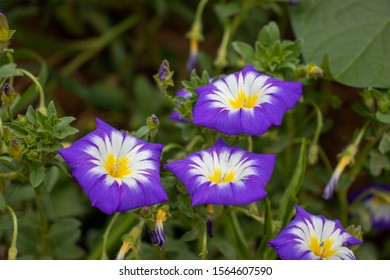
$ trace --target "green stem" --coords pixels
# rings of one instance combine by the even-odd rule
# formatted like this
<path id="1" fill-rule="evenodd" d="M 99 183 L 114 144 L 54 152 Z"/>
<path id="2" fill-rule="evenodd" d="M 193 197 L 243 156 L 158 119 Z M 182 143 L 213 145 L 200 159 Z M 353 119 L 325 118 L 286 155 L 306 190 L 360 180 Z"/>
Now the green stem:
<path id="1" fill-rule="evenodd" d="M 207 246 L 207 237 L 208 239 L 207 230 L 207 226 L 205 222 L 203 222 L 203 228 L 202 243 L 202 247 L 200 255 L 202 260 L 206 260 L 207 258 L 208 253 Z"/>
<path id="2" fill-rule="evenodd" d="M 253 139 L 251 135 L 248 135 L 247 139 L 248 143 L 248 149 L 247 147 L 248 152 L 253 152 Z"/>
<path id="3" fill-rule="evenodd" d="M 36 86 L 37 87 L 40 99 L 39 108 L 38 110 L 42 113 L 46 113 L 45 101 L 45 97 L 43 89 L 40 83 L 36 77 L 26 70 L 24 69 L 17 69 L 21 72 L 27 76 L 33 81 Z"/>
<path id="4" fill-rule="evenodd" d="M 116 212 L 111 218 L 111 219 L 103 235 L 102 253 L 101 258 L 103 260 L 108 260 L 107 249 L 106 251 L 107 245 L 107 240 L 110 232 L 113 225 L 117 219 L 119 215 L 119 212 Z"/>
<path id="5" fill-rule="evenodd" d="M 45 214 L 43 206 L 41 200 L 41 194 L 39 188 L 40 187 L 35 187 L 34 189 L 36 197 L 36 204 L 40 218 L 40 232 L 42 247 L 42 256 L 45 258 L 50 256 L 49 250 L 49 246 L 47 237 L 49 228 L 48 221 L 48 220 Z"/>
<path id="6" fill-rule="evenodd" d="M 9 212 L 12 217 L 14 226 L 13 236 L 12 238 L 11 247 L 9 248 L 8 259 L 11 260 L 15 260 L 17 255 L 17 247 L 16 247 L 18 232 L 18 224 L 16 215 L 12 208 L 8 205 L 6 205 L 6 208 Z"/>
<path id="7" fill-rule="evenodd" d="M 218 68 L 222 68 L 226 66 L 228 64 L 226 56 L 227 56 L 227 50 L 228 44 L 230 40 L 231 32 L 231 28 L 230 24 L 226 23 L 224 27 L 224 31 L 221 43 L 217 51 L 217 56 L 214 62 L 214 63 Z"/>
<path id="8" fill-rule="evenodd" d="M 92 58 L 106 46 L 111 42 L 118 37 L 135 24 L 139 20 L 139 16 L 132 14 L 121 22 L 112 28 L 108 30 L 102 35 L 99 38 L 90 40 L 84 45 L 86 49 L 78 55 L 65 66 L 60 72 L 64 75 L 68 75 L 78 69 L 79 67 Z"/>
<path id="9" fill-rule="evenodd" d="M 232 237 L 234 241 L 236 249 L 238 256 L 238 258 L 243 259 L 251 259 L 253 258 L 252 254 L 249 249 L 245 238 L 240 226 L 239 223 L 237 216 L 235 212 L 231 210 L 231 211 L 228 212 L 227 216 L 229 221 L 229 225 L 231 232 Z"/>

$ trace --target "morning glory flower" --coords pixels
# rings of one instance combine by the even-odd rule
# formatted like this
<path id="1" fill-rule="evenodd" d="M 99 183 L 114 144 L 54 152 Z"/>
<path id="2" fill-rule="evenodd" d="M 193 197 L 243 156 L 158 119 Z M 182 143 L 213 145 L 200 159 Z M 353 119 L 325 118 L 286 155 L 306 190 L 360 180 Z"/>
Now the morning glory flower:
<path id="1" fill-rule="evenodd" d="M 281 125 L 284 113 L 295 105 L 301 97 L 302 88 L 302 84 L 298 82 L 293 82 L 281 81 L 266 75 L 258 73 L 250 64 L 241 71 L 227 75 L 209 84 L 200 87 L 195 90 L 199 97 L 193 109 L 193 114 L 194 124 L 213 129 L 228 135 L 247 134 L 256 136 L 265 133 L 272 125 Z"/>
<path id="2" fill-rule="evenodd" d="M 134 137 L 124 132 L 118 131 L 99 119 L 97 119 L 97 129 L 88 134 L 74 143 L 69 147 L 58 151 L 70 167 L 73 176 L 84 190 L 90 199 L 93 205 L 106 214 L 111 214 L 115 212 L 124 212 L 131 209 L 161 203 L 168 199 L 160 181 L 160 160 L 163 144 L 148 143 Z"/>
<path id="3" fill-rule="evenodd" d="M 381 184 L 374 184 L 376 185 L 371 185 L 363 189 L 352 194 L 350 198 L 350 203 L 358 202 L 367 209 L 371 217 L 371 222 L 372 228 L 379 229 L 390 229 L 390 186 Z"/>
<path id="4" fill-rule="evenodd" d="M 194 153 L 183 159 L 166 164 L 164 167 L 174 173 L 177 178 L 183 183 L 191 197 L 193 206 L 201 204 L 223 204 L 227 205 L 240 204 L 249 204 L 265 197 L 266 193 L 264 189 L 271 176 L 275 162 L 275 155 L 271 154 L 257 154 L 248 152 L 239 148 L 230 146 L 219 139 L 213 147 Z"/>
<path id="5" fill-rule="evenodd" d="M 159 209 L 156 214 L 155 223 L 155 230 L 153 231 L 149 231 L 149 235 L 153 240 L 153 245 L 155 246 L 159 246 L 161 251 L 162 250 L 166 240 L 163 224 L 167 218 L 167 214 L 165 210 Z"/>
<path id="6" fill-rule="evenodd" d="M 356 244 L 361 244 L 362 242 L 351 235 L 344 229 L 338 220 L 329 220 L 320 215 L 311 215 L 303 209 L 296 205 L 296 216 L 280 233 L 276 238 L 269 242 L 269 245 L 273 247 L 281 259 L 288 260 L 324 260 L 328 259 L 337 260 L 354 260 L 355 258 L 352 250 L 346 246 Z"/>
<path id="7" fill-rule="evenodd" d="M 183 122 L 185 123 L 189 121 L 184 117 L 176 110 L 175 109 L 169 117 L 170 120 L 174 120 L 179 122 Z M 183 89 L 176 91 L 176 96 L 179 96 L 184 98 L 188 98 L 192 96 L 192 94 L 191 92 L 184 89 Z"/>

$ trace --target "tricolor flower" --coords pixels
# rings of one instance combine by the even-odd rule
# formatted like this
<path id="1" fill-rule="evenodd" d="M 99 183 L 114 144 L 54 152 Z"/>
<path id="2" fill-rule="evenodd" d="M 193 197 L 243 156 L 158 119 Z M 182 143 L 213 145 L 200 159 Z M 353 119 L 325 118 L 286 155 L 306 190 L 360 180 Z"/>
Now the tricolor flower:
<path id="1" fill-rule="evenodd" d="M 170 120 L 174 120 L 180 122 L 188 122 L 188 120 L 184 117 L 176 110 L 175 109 L 169 117 Z M 176 96 L 178 96 L 182 97 L 186 99 L 192 96 L 192 93 L 184 89 L 183 89 L 176 91 Z"/>
<path id="2" fill-rule="evenodd" d="M 358 203 L 367 209 L 370 215 L 371 219 L 371 224 L 373 228 L 378 229 L 390 229 L 390 186 L 386 185 L 378 184 L 376 185 L 371 185 L 351 195 L 350 199 L 350 203 Z"/>
<path id="3" fill-rule="evenodd" d="M 354 161 L 354 155 L 355 157 L 357 151 L 357 147 L 355 144 L 351 144 L 343 153 L 337 165 L 332 174 L 330 179 L 325 188 L 323 194 L 323 198 L 328 200 L 332 197 L 335 189 L 342 173 L 343 173 L 344 169 Z"/>
<path id="4" fill-rule="evenodd" d="M 167 214 L 165 210 L 159 209 L 156 214 L 155 223 L 155 230 L 153 231 L 149 231 L 150 236 L 153 240 L 153 245 L 155 246 L 159 246 L 161 251 L 162 250 L 166 240 L 163 225 L 167 217 Z"/>
<path id="5" fill-rule="evenodd" d="M 248 152 L 239 148 L 230 146 L 219 139 L 213 147 L 191 154 L 184 159 L 169 163 L 164 166 L 175 174 L 175 175 L 183 184 L 192 198 L 192 205 L 207 204 L 249 204 L 265 197 L 266 193 L 264 189 L 271 176 L 275 162 L 275 155 L 271 154 L 257 154 Z"/>
<path id="6" fill-rule="evenodd" d="M 281 81 L 266 75 L 258 73 L 250 64 L 241 71 L 225 76 L 209 84 L 200 87 L 195 90 L 199 97 L 193 111 L 194 124 L 217 130 L 228 135 L 246 134 L 253 135 L 260 135 L 264 133 L 273 125 L 281 125 L 284 113 L 295 105 L 301 97 L 302 87 L 301 83 L 297 82 L 293 82 Z"/>
<path id="7" fill-rule="evenodd" d="M 190 41 L 190 52 L 186 67 L 188 71 L 189 72 L 190 72 L 194 69 L 195 69 L 197 63 L 199 44 L 199 40 L 195 38 L 191 38 Z"/>
<path id="8" fill-rule="evenodd" d="M 157 204 L 166 201 L 168 199 L 160 181 L 160 159 L 163 145 L 145 142 L 130 135 L 124 132 L 118 131 L 97 118 L 97 129 L 88 134 L 74 143 L 69 147 L 58 151 L 68 164 L 74 177 L 92 201 L 92 205 L 98 208 L 106 214 L 111 214 L 114 212 L 124 212 L 128 210 L 144 206 Z"/>
<path id="9" fill-rule="evenodd" d="M 324 260 L 328 259 L 339 260 L 354 260 L 355 258 L 352 250 L 346 246 L 363 243 L 351 235 L 344 229 L 338 220 L 329 220 L 320 215 L 312 215 L 307 212 L 298 206 L 296 206 L 296 216 L 280 233 L 276 238 L 269 242 L 269 245 L 273 247 L 281 259 L 288 260 Z"/>

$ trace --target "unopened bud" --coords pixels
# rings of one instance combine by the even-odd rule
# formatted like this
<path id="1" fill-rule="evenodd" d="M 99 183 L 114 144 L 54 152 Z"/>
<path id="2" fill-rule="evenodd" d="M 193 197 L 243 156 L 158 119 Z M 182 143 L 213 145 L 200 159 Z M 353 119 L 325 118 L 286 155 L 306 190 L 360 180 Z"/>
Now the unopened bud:
<path id="1" fill-rule="evenodd" d="M 147 124 L 149 131 L 149 133 L 150 137 L 154 138 L 156 135 L 158 131 L 159 124 L 159 120 L 157 116 L 153 114 L 147 118 Z"/>
<path id="2" fill-rule="evenodd" d="M 154 74 L 154 78 L 158 85 L 161 90 L 164 91 L 166 90 L 168 86 L 173 86 L 173 79 L 172 81 L 173 74 L 174 72 L 170 70 L 169 66 L 169 62 L 167 60 L 163 60 L 163 61 L 160 66 L 158 73 L 155 76 Z"/>
<path id="3" fill-rule="evenodd" d="M 360 225 L 356 226 L 355 225 L 351 225 L 346 228 L 346 231 L 357 239 L 359 240 L 363 240 L 363 231 Z M 353 250 L 356 250 L 359 245 L 353 245 L 349 247 Z"/>
<path id="4" fill-rule="evenodd" d="M 11 88 L 7 82 L 2 89 L 1 96 L 1 101 L 3 106 L 5 106 L 10 107 L 13 102 L 16 96 L 16 94 L 13 89 L 12 86 Z"/>
<path id="5" fill-rule="evenodd" d="M 307 67 L 307 73 L 309 77 L 310 78 L 312 78 L 316 79 L 323 76 L 324 73 L 322 69 L 318 66 L 314 64 L 309 64 Z"/>
<path id="6" fill-rule="evenodd" d="M 7 19 L 5 16 L 4 12 L 1 10 L 0 11 L 0 55 L 3 54 L 5 49 L 7 48 L 9 40 L 10 40 L 14 31 L 10 30 L 9 27 Z"/>
<path id="7" fill-rule="evenodd" d="M 9 153 L 11 156 L 12 157 L 16 159 L 20 158 L 22 155 L 22 145 L 21 145 L 19 140 L 18 139 L 13 137 L 11 140 L 9 148 Z"/>

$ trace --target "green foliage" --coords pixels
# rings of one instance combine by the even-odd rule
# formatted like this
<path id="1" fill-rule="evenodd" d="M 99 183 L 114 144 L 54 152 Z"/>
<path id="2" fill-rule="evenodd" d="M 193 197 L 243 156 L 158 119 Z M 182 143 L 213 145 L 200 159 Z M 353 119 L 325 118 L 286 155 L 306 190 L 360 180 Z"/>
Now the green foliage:
<path id="1" fill-rule="evenodd" d="M 260 72 L 273 76 L 276 78 L 283 80 L 291 79 L 294 74 L 299 62 L 300 62 L 299 57 L 301 53 L 301 42 L 298 40 L 294 42 L 287 40 L 282 40 L 278 26 L 275 22 L 271 22 L 262 28 L 258 35 L 254 48 L 249 44 L 242 42 L 234 42 L 233 45 L 234 49 L 238 52 L 246 64 L 252 64 L 254 68 Z"/>
<path id="2" fill-rule="evenodd" d="M 339 82 L 352 87 L 373 87 L 390 88 L 390 83 L 386 73 L 390 73 L 390 31 L 389 27 L 390 21 L 390 2 L 386 0 L 379 0 L 374 3 L 361 0 L 346 0 L 341 2 L 337 0 L 322 1 L 318 0 L 303 0 L 290 8 L 292 26 L 296 36 L 304 41 L 302 52 L 304 60 L 308 63 L 313 62 L 329 70 L 329 75 Z"/>

